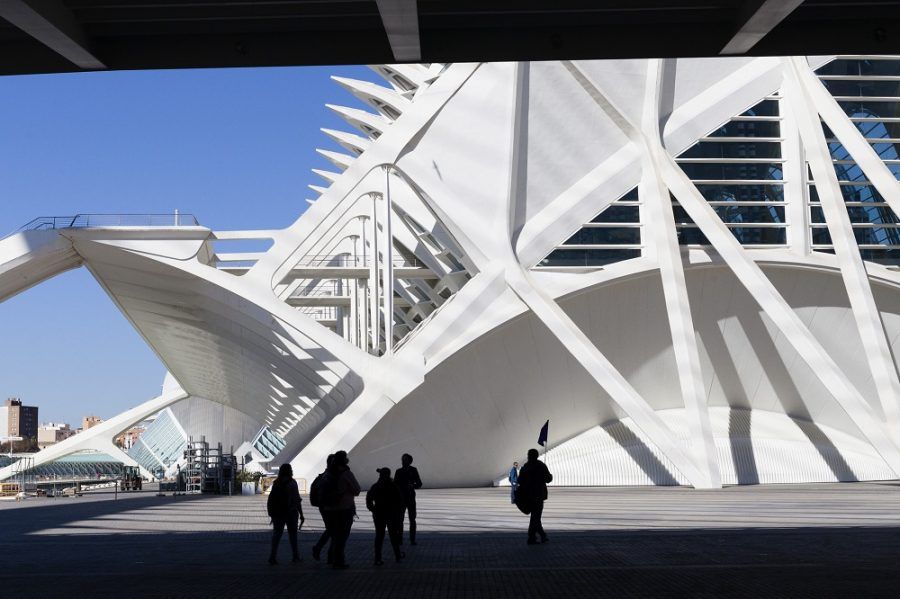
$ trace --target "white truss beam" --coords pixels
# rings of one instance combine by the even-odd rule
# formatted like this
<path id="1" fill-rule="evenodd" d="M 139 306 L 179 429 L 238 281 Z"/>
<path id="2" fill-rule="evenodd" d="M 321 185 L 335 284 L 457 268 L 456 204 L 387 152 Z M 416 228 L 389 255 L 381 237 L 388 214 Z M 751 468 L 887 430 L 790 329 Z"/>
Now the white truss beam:
<path id="1" fill-rule="evenodd" d="M 874 299 L 868 275 L 859 250 L 833 165 L 831 153 L 823 132 L 811 95 L 806 89 L 811 77 L 801 77 L 802 72 L 811 75 L 808 65 L 802 58 L 785 59 L 785 92 L 796 120 L 816 186 L 818 195 L 853 312 L 888 427 L 896 434 L 900 432 L 900 380 L 879 310 Z"/>
<path id="2" fill-rule="evenodd" d="M 668 187 L 728 266 L 831 394 L 845 412 L 893 471 L 900 476 L 900 452 L 864 398 L 768 279 L 754 260 L 750 258 L 693 183 L 668 154 L 662 173 Z"/>

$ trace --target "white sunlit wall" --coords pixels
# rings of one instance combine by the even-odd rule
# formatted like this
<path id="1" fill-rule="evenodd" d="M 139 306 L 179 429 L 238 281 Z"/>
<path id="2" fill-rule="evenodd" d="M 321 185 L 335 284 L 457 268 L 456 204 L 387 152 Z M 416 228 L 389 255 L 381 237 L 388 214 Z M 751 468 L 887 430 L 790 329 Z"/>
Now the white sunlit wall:
<path id="1" fill-rule="evenodd" d="M 533 446 L 542 423 L 551 420 L 547 459 L 559 485 L 688 485 L 705 489 L 734 484 L 895 479 L 900 477 L 900 393 L 895 344 L 900 337 L 900 271 L 897 266 L 900 154 L 900 59 L 840 56 L 394 65 L 373 67 L 387 84 L 335 78 L 357 101 L 355 106 L 329 105 L 354 131 L 324 130 L 332 145 L 317 152 L 332 166 L 315 170 L 321 180 L 306 212 L 286 230 L 212 231 L 185 217 L 148 227 L 89 226 L 77 219 L 0 241 L 0 298 L 63 270 L 85 264 L 171 371 L 171 388 L 107 427 L 124 427 L 187 397 L 210 404 L 177 418 L 192 435 L 225 436 L 257 462 L 292 463 L 297 476 L 311 479 L 336 449 L 348 449 L 355 471 L 369 474 L 411 452 L 428 486 L 502 485 L 510 464 Z M 141 460 L 166 462 L 148 447 Z M 85 443 L 73 437 L 56 454 Z"/>

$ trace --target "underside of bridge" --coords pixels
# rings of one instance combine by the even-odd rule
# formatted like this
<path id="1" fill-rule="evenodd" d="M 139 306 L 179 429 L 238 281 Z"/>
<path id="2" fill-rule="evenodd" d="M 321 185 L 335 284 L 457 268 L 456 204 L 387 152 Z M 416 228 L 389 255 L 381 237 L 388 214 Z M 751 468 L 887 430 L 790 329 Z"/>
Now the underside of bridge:
<path id="1" fill-rule="evenodd" d="M 515 2 L 472 0 L 285 0 L 277 2 L 237 2 L 213 0 L 186 3 L 173 0 L 4 0 L 0 5 L 0 75 L 90 70 L 439 62 L 459 62 L 750 55 L 881 54 L 900 53 L 900 1 L 861 2 L 852 0 L 620 0 L 597 2 L 582 0 L 534 0 Z"/>

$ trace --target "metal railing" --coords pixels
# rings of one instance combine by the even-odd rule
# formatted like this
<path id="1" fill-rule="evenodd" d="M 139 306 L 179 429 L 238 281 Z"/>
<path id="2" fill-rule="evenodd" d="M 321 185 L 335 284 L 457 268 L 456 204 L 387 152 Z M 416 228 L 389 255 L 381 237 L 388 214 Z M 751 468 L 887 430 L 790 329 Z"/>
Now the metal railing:
<path id="1" fill-rule="evenodd" d="M 297 267 L 365 267 L 369 265 L 364 263 L 361 257 L 358 257 L 356 265 L 352 255 L 346 254 L 338 254 L 336 255 L 309 255 L 305 256 L 298 262 Z M 394 268 L 419 268 L 423 267 L 423 263 L 416 259 L 409 259 L 394 256 L 391 261 Z M 379 260 L 379 266 L 383 265 L 383 261 Z"/>
<path id="2" fill-rule="evenodd" d="M 79 214 L 72 216 L 45 216 L 36 218 L 19 228 L 17 232 L 29 230 L 48 230 L 68 228 L 140 227 L 163 227 L 200 226 L 197 219 L 193 214 L 177 213 L 167 214 Z"/>

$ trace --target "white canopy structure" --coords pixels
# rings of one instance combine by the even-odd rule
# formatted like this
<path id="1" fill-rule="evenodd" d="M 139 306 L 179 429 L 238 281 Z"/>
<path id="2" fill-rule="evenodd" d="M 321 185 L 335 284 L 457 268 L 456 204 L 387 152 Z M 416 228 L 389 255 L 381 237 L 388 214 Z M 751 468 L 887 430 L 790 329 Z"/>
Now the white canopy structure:
<path id="1" fill-rule="evenodd" d="M 272 462 L 291 461 L 298 476 L 312 477 L 335 449 L 349 449 L 354 469 L 366 474 L 411 452 L 430 486 L 472 486 L 499 482 L 511 462 L 533 446 L 542 423 L 550 419 L 550 464 L 560 485 L 678 484 L 713 489 L 723 484 L 894 479 L 900 474 L 900 385 L 894 346 L 900 336 L 900 183 L 900 57 L 810 57 L 385 65 L 374 67 L 389 85 L 339 79 L 369 110 L 332 106 L 356 132 L 324 131 L 343 151 L 319 150 L 332 163 L 306 212 L 286 230 L 211 232 L 183 215 L 169 220 L 50 219 L 0 242 L 0 300 L 61 271 L 84 264 L 165 364 L 180 387 L 122 416 L 100 433 L 92 429 L 54 447 L 73 452 L 91 438 L 113 434 L 188 395 L 224 404 L 271 428 L 285 443 Z"/>

